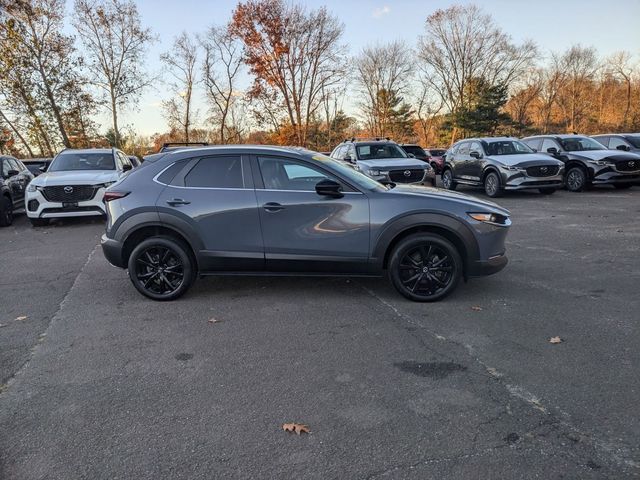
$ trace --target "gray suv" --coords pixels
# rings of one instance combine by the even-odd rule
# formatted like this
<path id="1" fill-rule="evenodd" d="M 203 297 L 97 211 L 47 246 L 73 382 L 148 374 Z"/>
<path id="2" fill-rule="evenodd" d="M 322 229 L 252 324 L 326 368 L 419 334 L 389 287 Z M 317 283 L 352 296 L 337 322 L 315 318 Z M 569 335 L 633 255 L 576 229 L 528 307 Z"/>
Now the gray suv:
<path id="1" fill-rule="evenodd" d="M 107 190 L 104 197 L 109 219 L 101 246 L 108 261 L 118 267 L 127 268 L 133 285 L 144 295 L 156 300 L 169 300 L 181 296 L 199 275 L 320 275 L 381 276 L 387 271 L 395 288 L 407 298 L 418 301 L 436 301 L 451 293 L 461 278 L 486 275 L 500 271 L 507 263 L 504 242 L 511 222 L 508 211 L 494 204 L 457 193 L 406 185 L 383 185 L 342 163 L 320 154 L 302 149 L 259 146 L 222 146 L 175 151 L 154 155 Z"/>

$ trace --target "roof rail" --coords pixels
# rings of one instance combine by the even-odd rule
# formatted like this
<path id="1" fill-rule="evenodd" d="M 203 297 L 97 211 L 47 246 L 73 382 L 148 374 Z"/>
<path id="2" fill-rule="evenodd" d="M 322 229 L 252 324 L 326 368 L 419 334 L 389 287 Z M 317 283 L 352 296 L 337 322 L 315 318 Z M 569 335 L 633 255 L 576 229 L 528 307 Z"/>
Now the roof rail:
<path id="1" fill-rule="evenodd" d="M 345 139 L 343 143 L 353 142 L 358 141 L 393 141 L 388 137 L 383 137 L 377 136 L 379 137 L 353 137 L 350 139 Z"/>

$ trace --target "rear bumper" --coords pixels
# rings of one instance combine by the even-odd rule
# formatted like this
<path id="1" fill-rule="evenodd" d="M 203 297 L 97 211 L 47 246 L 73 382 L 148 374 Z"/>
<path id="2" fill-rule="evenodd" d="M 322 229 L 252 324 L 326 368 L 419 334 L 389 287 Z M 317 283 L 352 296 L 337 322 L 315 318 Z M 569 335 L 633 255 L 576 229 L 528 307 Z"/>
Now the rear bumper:
<path id="1" fill-rule="evenodd" d="M 508 259 L 505 253 L 501 255 L 494 256 L 485 261 L 476 261 L 468 267 L 467 274 L 468 277 L 478 277 L 492 275 L 504 269 L 508 263 Z"/>
<path id="2" fill-rule="evenodd" d="M 121 268 L 125 268 L 128 266 L 124 264 L 122 252 L 122 246 L 121 242 L 108 238 L 104 233 L 101 238 L 101 245 L 104 255 L 108 262 L 114 266 Z"/>

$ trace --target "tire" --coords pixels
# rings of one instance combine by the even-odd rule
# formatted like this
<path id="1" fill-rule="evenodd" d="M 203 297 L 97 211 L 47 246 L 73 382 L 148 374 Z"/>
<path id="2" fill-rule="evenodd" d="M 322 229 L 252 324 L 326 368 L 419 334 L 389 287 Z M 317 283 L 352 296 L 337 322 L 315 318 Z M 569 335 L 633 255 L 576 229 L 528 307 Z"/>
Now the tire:
<path id="1" fill-rule="evenodd" d="M 167 301 L 177 299 L 187 291 L 195 280 L 196 274 L 195 262 L 189 253 L 189 249 L 183 242 L 173 238 L 164 236 L 150 237 L 138 244 L 133 250 L 128 260 L 128 269 L 129 277 L 135 288 L 143 295 L 156 301 Z"/>
<path id="2" fill-rule="evenodd" d="M 434 234 L 422 233 L 417 233 L 402 239 L 394 248 L 389 259 L 389 274 L 391 282 L 398 292 L 410 300 L 421 302 L 434 302 L 442 299 L 454 291 L 462 275 L 463 269 L 463 264 L 459 253 L 452 243 L 444 238 Z M 428 265 L 424 265 L 423 257 L 427 259 Z"/>
<path id="3" fill-rule="evenodd" d="M 620 190 L 628 189 L 632 187 L 632 185 L 630 184 L 613 184 L 614 188 Z"/>
<path id="4" fill-rule="evenodd" d="M 452 170 L 450 168 L 446 168 L 445 170 L 444 168 L 442 175 L 442 179 L 443 187 L 448 190 L 455 190 L 457 187 L 457 183 L 454 181 L 453 176 Z"/>
<path id="5" fill-rule="evenodd" d="M 546 195 L 550 195 L 554 193 L 555 193 L 556 189 L 554 188 L 540 188 L 539 191 L 541 194 Z"/>
<path id="6" fill-rule="evenodd" d="M 584 190 L 587 186 L 587 176 L 585 171 L 580 167 L 572 167 L 566 174 L 565 181 L 567 190 L 573 192 L 580 192 Z"/>
<path id="7" fill-rule="evenodd" d="M 13 206 L 11 201 L 8 197 L 4 195 L 0 197 L 0 227 L 10 226 L 13 221 Z"/>
<path id="8" fill-rule="evenodd" d="M 30 221 L 33 227 L 43 227 L 49 225 L 49 219 L 37 218 L 29 218 Z"/>
<path id="9" fill-rule="evenodd" d="M 503 192 L 498 174 L 494 172 L 490 172 L 486 174 L 483 182 L 485 194 L 490 197 L 494 198 L 502 196 Z"/>

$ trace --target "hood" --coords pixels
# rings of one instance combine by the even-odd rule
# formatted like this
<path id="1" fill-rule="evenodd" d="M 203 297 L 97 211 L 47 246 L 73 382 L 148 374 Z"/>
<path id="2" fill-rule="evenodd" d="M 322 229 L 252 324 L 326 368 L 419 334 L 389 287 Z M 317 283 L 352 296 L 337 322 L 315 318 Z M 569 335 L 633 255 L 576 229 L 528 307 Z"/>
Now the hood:
<path id="1" fill-rule="evenodd" d="M 583 158 L 591 160 L 598 160 L 609 159 L 613 161 L 640 160 L 640 155 L 633 153 L 614 150 L 588 150 L 586 151 L 582 151 L 562 152 L 569 156 Z"/>
<path id="2" fill-rule="evenodd" d="M 488 156 L 486 158 L 501 164 L 509 166 L 515 166 L 524 167 L 544 165 L 559 166 L 563 164 L 562 162 L 553 158 L 546 154 L 534 153 L 529 154 L 498 155 Z"/>
<path id="3" fill-rule="evenodd" d="M 32 181 L 33 185 L 42 186 L 71 185 L 94 184 L 99 184 L 109 182 L 117 181 L 119 177 L 119 173 L 114 170 L 95 170 L 93 171 L 68 171 L 46 172 L 41 174 Z"/>
<path id="4" fill-rule="evenodd" d="M 489 210 L 489 211 L 499 213 L 506 215 L 511 215 L 508 210 L 492 202 L 480 199 L 476 197 L 462 193 L 439 188 L 414 185 L 397 184 L 394 188 L 387 192 L 393 194 L 422 196 L 432 198 L 446 199 L 458 203 L 467 205 L 471 209 L 476 209 L 481 212 Z"/>
<path id="5" fill-rule="evenodd" d="M 425 162 L 415 158 L 390 158 L 386 159 L 364 160 L 357 160 L 358 166 L 386 170 L 395 170 L 406 169 L 427 168 Z"/>

